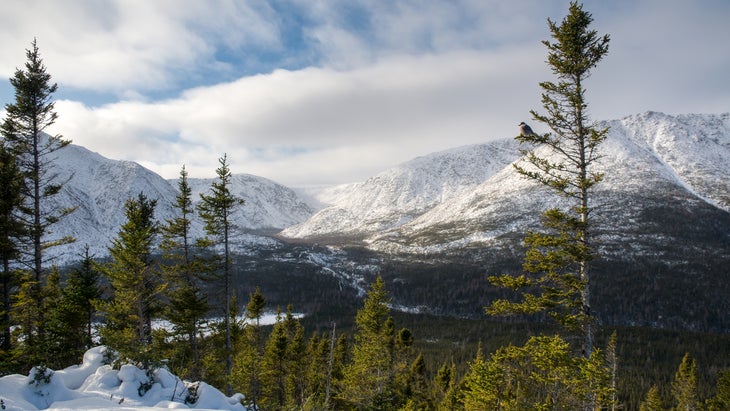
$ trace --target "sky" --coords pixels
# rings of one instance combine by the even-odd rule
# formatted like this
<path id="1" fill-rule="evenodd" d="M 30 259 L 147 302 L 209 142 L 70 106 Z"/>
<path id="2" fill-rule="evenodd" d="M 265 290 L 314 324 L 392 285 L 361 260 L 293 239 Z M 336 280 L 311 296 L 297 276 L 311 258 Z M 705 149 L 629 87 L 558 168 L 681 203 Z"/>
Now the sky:
<path id="1" fill-rule="evenodd" d="M 233 173 L 255 174 L 292 187 L 358 182 L 405 161 L 437 151 L 518 135 L 517 123 L 526 121 L 538 132 L 548 131 L 532 121 L 530 110 L 541 111 L 540 82 L 556 80 L 546 63 L 546 48 L 540 41 L 550 39 L 547 19 L 560 22 L 568 11 L 568 0 L 205 0 L 3 0 L 0 4 L 0 78 L 10 78 L 26 61 L 25 52 L 35 37 L 42 57 L 59 90 L 54 94 L 58 121 L 48 130 L 111 159 L 134 161 L 169 179 L 177 178 L 183 164 L 191 177 L 213 177 L 221 156 L 226 155 Z M 611 36 L 608 54 L 593 71 L 586 84 L 590 117 L 596 120 L 609 120 L 653 110 L 669 114 L 730 112 L 730 0 L 586 0 L 582 7 L 593 15 L 592 29 Z M 0 105 L 13 103 L 13 89 L 9 82 L 0 80 Z"/>

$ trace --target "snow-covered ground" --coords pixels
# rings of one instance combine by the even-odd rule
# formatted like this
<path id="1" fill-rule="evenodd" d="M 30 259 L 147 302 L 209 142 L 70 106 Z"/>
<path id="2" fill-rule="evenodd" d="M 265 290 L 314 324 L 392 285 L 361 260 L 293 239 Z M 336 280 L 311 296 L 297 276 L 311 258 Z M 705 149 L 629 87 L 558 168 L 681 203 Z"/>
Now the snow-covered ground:
<path id="1" fill-rule="evenodd" d="M 15 374 L 0 378 L 0 409 L 13 411 L 40 410 L 151 410 L 176 409 L 218 410 L 231 410 L 246 411 L 241 404 L 241 394 L 228 397 L 213 387 L 203 382 L 193 384 L 182 380 L 163 369 L 155 371 L 152 376 L 151 387 L 140 395 L 139 387 L 149 380 L 144 371 L 131 365 L 126 365 L 117 370 L 108 365 L 104 365 L 104 353 L 107 347 L 99 346 L 86 352 L 82 364 L 61 370 L 39 374 L 36 369 L 31 370 L 29 376 Z M 197 398 L 192 402 L 190 386 L 197 386 Z M 48 376 L 47 381 L 36 382 L 35 374 Z"/>

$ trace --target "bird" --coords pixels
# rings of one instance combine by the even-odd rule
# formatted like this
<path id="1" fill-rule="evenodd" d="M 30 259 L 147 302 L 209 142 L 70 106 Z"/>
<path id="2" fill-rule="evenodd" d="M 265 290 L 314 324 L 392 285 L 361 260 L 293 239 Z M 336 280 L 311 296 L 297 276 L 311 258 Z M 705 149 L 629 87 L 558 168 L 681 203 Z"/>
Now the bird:
<path id="1" fill-rule="evenodd" d="M 530 126 L 523 122 L 522 121 L 519 125 L 520 131 L 521 136 L 525 136 L 536 135 L 538 134 L 534 133 Z"/>

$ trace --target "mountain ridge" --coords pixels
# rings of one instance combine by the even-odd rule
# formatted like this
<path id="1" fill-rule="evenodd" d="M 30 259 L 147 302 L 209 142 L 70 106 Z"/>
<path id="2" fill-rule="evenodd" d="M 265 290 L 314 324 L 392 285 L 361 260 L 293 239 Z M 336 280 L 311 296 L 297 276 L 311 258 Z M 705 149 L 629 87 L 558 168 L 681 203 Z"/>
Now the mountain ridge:
<path id="1" fill-rule="evenodd" d="M 540 229 L 540 215 L 546 208 L 566 205 L 560 197 L 516 173 L 512 164 L 520 158 L 515 139 L 505 139 L 438 152 L 411 160 L 358 183 L 328 188 L 315 196 L 318 201 L 262 177 L 236 174 L 232 191 L 247 202 L 234 216 L 236 226 L 232 249 L 236 256 L 234 282 L 243 296 L 254 286 L 268 287 L 268 296 L 279 304 L 295 303 L 307 310 L 317 310 L 323 302 L 351 305 L 353 296 L 361 295 L 377 273 L 384 277 L 397 308 L 430 314 L 470 317 L 483 315 L 482 307 L 500 294 L 488 285 L 486 275 L 519 271 L 524 251 L 522 243 L 526 231 Z M 604 157 L 596 169 L 607 173 L 593 193 L 596 244 L 601 258 L 595 262 L 595 308 L 601 323 L 726 332 L 730 322 L 722 313 L 730 310 L 726 265 L 730 247 L 730 114 L 693 114 L 677 116 L 649 112 L 600 123 L 612 128 L 601 148 Z M 142 192 L 158 201 L 155 218 L 162 221 L 172 216 L 177 180 L 166 180 L 135 163 L 107 159 L 73 144 L 57 153 L 61 180 L 75 174 L 50 207 L 80 207 L 57 226 L 55 235 L 76 235 L 78 243 L 60 248 L 60 263 L 78 260 L 85 244 L 90 244 L 93 257 L 102 258 L 124 220 L 123 201 Z M 190 179 L 194 200 L 210 186 L 211 179 Z M 203 236 L 202 223 L 195 219 L 193 236 Z M 314 284 L 312 291 L 304 292 L 305 284 Z"/>
<path id="2" fill-rule="evenodd" d="M 416 158 L 384 171 L 362 182 L 328 188 L 312 198 L 263 177 L 241 174 L 233 176 L 231 193 L 243 198 L 246 204 L 234 213 L 234 219 L 243 232 L 256 233 L 286 241 L 318 241 L 335 245 L 353 241 L 383 252 L 437 252 L 439 247 L 420 247 L 428 242 L 450 250 L 534 226 L 541 210 L 559 204 L 559 200 L 524 178 L 518 178 L 511 164 L 520 158 L 517 141 L 510 138 L 451 149 Z M 694 196 L 726 212 L 730 212 L 730 171 L 730 115 L 692 114 L 672 116 L 652 111 L 604 122 L 600 126 L 610 126 L 609 136 L 602 147 L 611 164 L 603 167 L 608 179 L 596 187 L 599 198 L 609 191 L 623 190 L 635 193 L 644 189 L 649 178 L 655 184 L 676 184 Z M 51 207 L 80 206 L 57 230 L 57 235 L 72 235 L 79 239 L 78 244 L 92 244 L 100 254 L 123 222 L 123 202 L 141 192 L 158 201 L 156 216 L 160 222 L 172 217 L 177 179 L 166 180 L 136 163 L 109 159 L 74 144 L 58 152 L 56 164 L 61 182 L 69 179 L 60 196 L 49 203 Z M 201 193 L 208 189 L 213 179 L 189 178 L 195 203 Z M 202 224 L 196 221 L 193 234 L 203 236 Z M 519 216 L 511 216 L 516 210 L 520 210 Z M 501 213 L 509 218 L 497 218 Z"/>

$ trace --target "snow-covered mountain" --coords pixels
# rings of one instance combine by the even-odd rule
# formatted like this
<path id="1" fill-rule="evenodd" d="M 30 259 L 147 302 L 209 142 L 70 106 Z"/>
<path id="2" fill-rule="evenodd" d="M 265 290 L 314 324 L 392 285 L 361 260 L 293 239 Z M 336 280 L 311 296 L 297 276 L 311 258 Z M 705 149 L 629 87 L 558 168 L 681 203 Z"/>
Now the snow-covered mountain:
<path id="1" fill-rule="evenodd" d="M 175 212 L 173 206 L 177 192 L 177 180 L 166 180 L 153 172 L 133 162 L 112 160 L 79 146 L 73 144 L 55 152 L 53 162 L 57 182 L 65 182 L 61 193 L 51 199 L 48 206 L 53 208 L 76 207 L 75 211 L 63 219 L 54 229 L 53 237 L 73 236 L 77 241 L 70 245 L 49 249 L 49 254 L 61 256 L 62 261 L 77 260 L 88 244 L 91 253 L 99 257 L 107 254 L 107 248 L 125 220 L 124 207 L 126 200 L 137 197 L 139 193 L 156 200 L 155 218 L 160 222 L 172 218 Z M 235 223 L 244 233 L 272 233 L 304 220 L 313 214 L 315 209 L 307 200 L 288 188 L 265 178 L 242 174 L 233 176 L 230 189 L 233 194 L 244 199 L 245 204 L 234 212 Z M 212 179 L 189 178 L 194 206 L 199 202 L 201 193 L 210 189 Z M 249 235 L 240 240 L 245 242 L 258 241 L 271 242 L 269 238 Z M 196 220 L 193 227 L 193 236 L 203 236 L 203 224 Z"/>
<path id="2" fill-rule="evenodd" d="M 506 239 L 536 225 L 540 210 L 559 204 L 559 198 L 517 174 L 511 164 L 520 158 L 517 142 L 510 138 L 477 145 L 456 148 L 414 159 L 361 182 L 320 191 L 316 202 L 293 190 L 261 177 L 246 175 L 234 175 L 232 192 L 247 202 L 234 215 L 236 223 L 244 232 L 271 235 L 278 231 L 281 238 L 336 244 L 346 241 L 362 241 L 374 250 L 391 253 L 429 253 L 487 244 L 497 248 Z M 638 247 L 651 247 L 650 235 L 658 235 L 647 228 L 649 210 L 669 205 L 695 211 L 704 208 L 723 213 L 730 213 L 730 115 L 687 115 L 673 116 L 650 112 L 604 123 L 610 127 L 609 137 L 601 147 L 603 157 L 597 165 L 607 175 L 596 191 L 596 218 L 602 226 L 600 233 L 606 239 L 632 239 Z M 160 221 L 172 217 L 177 180 L 168 181 L 135 163 L 107 159 L 78 146 L 72 145 L 57 152 L 56 164 L 60 182 L 72 176 L 51 207 L 78 206 L 77 210 L 60 224 L 55 235 L 71 235 L 77 238 L 76 244 L 66 248 L 65 253 L 78 255 L 87 243 L 96 255 L 102 255 L 124 221 L 124 201 L 141 193 L 158 200 L 156 216 Z M 211 180 L 190 178 L 194 201 L 210 186 Z M 196 224 L 196 235 L 202 235 L 202 225 Z M 616 230 L 619 221 L 623 232 Z"/>
<path id="3" fill-rule="evenodd" d="M 519 269 L 525 232 L 540 228 L 540 212 L 565 200 L 517 174 L 511 164 L 520 160 L 519 148 L 511 138 L 435 153 L 409 161 L 360 183 L 307 191 L 295 191 L 258 176 L 235 175 L 231 191 L 247 202 L 234 216 L 238 228 L 234 251 L 242 255 L 236 276 L 237 288 L 269 284 L 269 292 L 283 305 L 295 301 L 314 311 L 321 301 L 351 304 L 352 295 L 342 289 L 361 290 L 374 273 L 382 273 L 393 293 L 394 304 L 436 314 L 466 316 L 480 315 L 488 299 L 496 296 L 484 276 Z M 729 330 L 726 269 L 730 235 L 730 114 L 674 116 L 649 112 L 603 123 L 611 129 L 600 149 L 603 156 L 595 166 L 606 175 L 593 194 L 594 238 L 601 251 L 594 268 L 595 309 L 606 323 L 717 331 Z M 97 257 L 103 256 L 124 221 L 124 201 L 141 193 L 158 200 L 156 216 L 160 221 L 172 217 L 177 180 L 168 181 L 134 163 L 108 159 L 73 145 L 59 151 L 56 163 L 60 182 L 70 178 L 50 207 L 79 207 L 59 224 L 54 235 L 74 235 L 78 242 L 52 252 L 64 251 L 66 260 L 77 259 L 87 243 Z M 189 178 L 195 201 L 212 181 Z M 203 235 L 201 222 L 195 223 L 195 235 Z M 369 248 L 340 247 L 344 244 L 361 244 Z"/>
<path id="4" fill-rule="evenodd" d="M 393 253 L 429 253 L 485 244 L 498 247 L 502 241 L 537 225 L 540 211 L 560 204 L 561 199 L 518 174 L 510 164 L 519 158 L 516 145 L 511 139 L 434 154 L 414 160 L 380 174 L 352 188 L 350 194 L 341 196 L 334 205 L 320 211 L 307 221 L 283 231 L 283 236 L 320 239 L 347 237 L 363 240 L 373 249 Z M 606 178 L 596 189 L 596 219 L 601 228 L 601 234 L 608 244 L 631 239 L 650 248 L 648 236 L 655 235 L 655 230 L 647 230 L 648 214 L 651 209 L 672 204 L 691 210 L 707 207 L 722 213 L 730 213 L 730 115 L 686 115 L 674 116 L 650 112 L 604 123 L 610 127 L 608 138 L 601 147 L 603 157 L 596 165 Z"/>
<path id="5" fill-rule="evenodd" d="M 362 183 L 343 186 L 336 190 L 330 190 L 319 197 L 323 202 L 331 202 L 330 206 L 319 211 L 305 222 L 283 230 L 281 236 L 293 238 L 321 238 L 360 237 L 378 234 L 405 224 L 437 205 L 448 202 L 460 194 L 475 187 L 519 157 L 517 146 L 513 139 L 451 149 L 415 159 L 380 173 Z"/>

